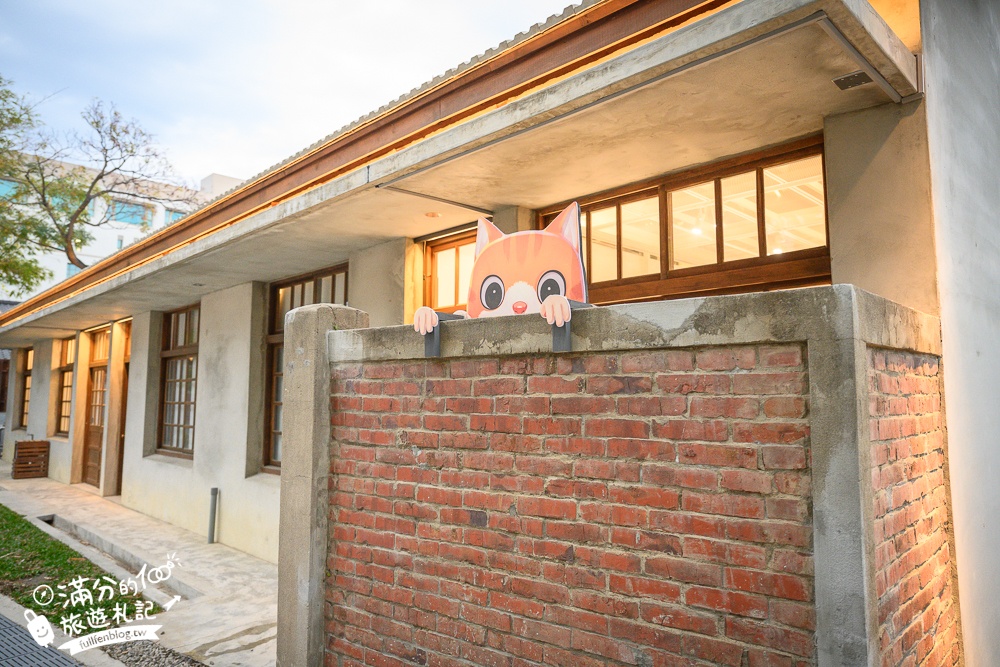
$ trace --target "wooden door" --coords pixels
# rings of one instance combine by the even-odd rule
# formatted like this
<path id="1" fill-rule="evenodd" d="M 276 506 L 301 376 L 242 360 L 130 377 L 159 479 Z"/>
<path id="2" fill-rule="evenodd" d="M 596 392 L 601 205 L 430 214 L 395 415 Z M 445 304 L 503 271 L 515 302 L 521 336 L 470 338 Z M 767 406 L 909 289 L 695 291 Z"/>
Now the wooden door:
<path id="1" fill-rule="evenodd" d="M 107 372 L 106 367 L 96 367 L 90 369 L 90 376 L 88 396 L 87 419 L 85 438 L 84 477 L 84 482 L 96 486 L 100 486 L 101 472 L 101 462 L 103 446 L 105 404 Z"/>

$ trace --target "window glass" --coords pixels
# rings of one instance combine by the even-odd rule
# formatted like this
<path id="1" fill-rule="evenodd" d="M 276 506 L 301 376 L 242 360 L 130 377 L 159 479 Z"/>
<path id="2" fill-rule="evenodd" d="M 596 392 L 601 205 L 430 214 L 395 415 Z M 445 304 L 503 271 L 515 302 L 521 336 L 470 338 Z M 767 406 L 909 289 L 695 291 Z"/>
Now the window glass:
<path id="1" fill-rule="evenodd" d="M 186 214 L 181 211 L 166 209 L 165 212 L 165 224 L 169 225 L 184 217 Z"/>
<path id="2" fill-rule="evenodd" d="M 456 248 L 448 248 L 435 253 L 435 265 L 434 269 L 437 285 L 435 303 L 438 307 L 446 308 L 457 305 L 455 273 L 457 257 Z"/>
<path id="3" fill-rule="evenodd" d="M 671 265 L 672 270 L 717 263 L 715 201 L 714 182 L 709 182 L 670 192 L 671 217 L 673 225 L 673 255 Z"/>
<path id="4" fill-rule="evenodd" d="M 334 303 L 338 304 L 345 305 L 347 300 L 346 295 L 346 270 L 345 272 L 336 274 L 335 278 Z"/>
<path id="5" fill-rule="evenodd" d="M 765 197 L 765 221 L 767 254 L 774 255 L 827 245 L 826 233 L 822 160 L 818 155 L 801 160 L 763 169 Z"/>
<path id="6" fill-rule="evenodd" d="M 758 257 L 760 253 L 758 240 L 757 181 L 756 170 L 742 174 L 721 179 L 724 255 L 724 261 L 730 261 Z"/>
<path id="7" fill-rule="evenodd" d="M 617 257 L 617 207 L 610 207 L 589 212 L 590 226 L 591 258 L 592 269 L 591 282 L 600 282 L 614 280 L 618 278 Z"/>
<path id="8" fill-rule="evenodd" d="M 141 204 L 113 200 L 111 203 L 109 216 L 112 221 L 139 225 L 148 223 L 149 219 L 149 208 Z"/>
<path id="9" fill-rule="evenodd" d="M 660 273 L 660 247 L 659 198 L 657 196 L 621 205 L 622 278 L 626 278 Z"/>

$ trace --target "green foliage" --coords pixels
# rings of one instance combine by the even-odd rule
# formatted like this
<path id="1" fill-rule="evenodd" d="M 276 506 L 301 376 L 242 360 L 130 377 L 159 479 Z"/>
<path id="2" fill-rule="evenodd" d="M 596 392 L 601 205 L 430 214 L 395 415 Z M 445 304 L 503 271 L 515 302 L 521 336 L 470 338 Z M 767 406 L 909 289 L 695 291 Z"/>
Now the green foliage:
<path id="1" fill-rule="evenodd" d="M 171 203 L 174 207 L 191 208 L 194 203 L 189 190 L 167 184 L 174 179 L 171 168 L 153 143 L 151 136 L 134 121 L 125 119 L 113 106 L 95 100 L 82 113 L 86 132 L 55 135 L 37 123 L 32 109 L 10 87 L 10 82 L 0 77 L 0 181 L 0 283 L 6 284 L 16 293 L 27 293 L 48 276 L 35 257 L 39 251 L 63 252 L 69 262 L 81 268 L 87 267 L 77 252 L 92 239 L 91 229 L 111 223 L 111 199 L 140 203 Z"/>
<path id="2" fill-rule="evenodd" d="M 33 597 L 33 592 L 38 585 L 46 584 L 55 592 L 60 584 L 64 585 L 78 577 L 93 580 L 110 575 L 66 545 L 54 539 L 5 506 L 0 505 L 0 594 L 7 596 L 40 615 L 46 615 L 54 625 L 58 623 L 59 615 L 64 612 L 58 600 L 44 607 L 37 604 Z M 135 595 L 122 596 L 116 592 L 115 596 L 102 602 L 94 601 L 88 608 L 102 608 L 111 619 L 115 602 L 127 602 L 130 616 L 134 611 L 135 603 L 141 599 Z M 160 608 L 154 605 L 154 613 Z"/>

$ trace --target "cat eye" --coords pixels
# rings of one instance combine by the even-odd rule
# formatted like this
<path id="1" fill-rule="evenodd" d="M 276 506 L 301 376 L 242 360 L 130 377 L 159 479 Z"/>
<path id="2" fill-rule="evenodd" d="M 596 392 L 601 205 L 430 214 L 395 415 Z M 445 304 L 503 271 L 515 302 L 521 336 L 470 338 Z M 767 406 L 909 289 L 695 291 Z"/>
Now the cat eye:
<path id="1" fill-rule="evenodd" d="M 545 298 L 551 295 L 557 295 L 564 296 L 566 293 L 566 284 L 564 276 L 558 271 L 552 270 L 544 273 L 538 282 L 537 290 L 539 302 L 544 302 Z"/>
<path id="2" fill-rule="evenodd" d="M 481 287 L 480 296 L 481 301 L 484 307 L 489 310 L 494 310 L 502 304 L 504 296 L 504 286 L 502 281 L 497 275 L 491 275 L 484 280 Z"/>

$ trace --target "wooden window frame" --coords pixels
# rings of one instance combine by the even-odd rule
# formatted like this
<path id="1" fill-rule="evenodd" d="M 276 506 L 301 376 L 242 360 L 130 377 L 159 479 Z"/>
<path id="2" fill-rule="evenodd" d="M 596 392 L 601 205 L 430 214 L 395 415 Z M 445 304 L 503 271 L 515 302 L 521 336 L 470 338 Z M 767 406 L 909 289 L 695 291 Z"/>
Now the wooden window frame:
<path id="1" fill-rule="evenodd" d="M 272 283 L 268 291 L 267 328 L 265 362 L 264 425 L 264 437 L 262 459 L 262 471 L 274 474 L 280 474 L 281 462 L 273 457 L 274 433 L 273 428 L 275 408 L 284 402 L 274 401 L 275 381 L 278 376 L 283 376 L 283 369 L 276 369 L 277 350 L 284 347 L 284 326 L 283 319 L 279 325 L 277 314 L 279 304 L 278 293 L 282 289 L 312 282 L 313 303 L 323 303 L 315 298 L 321 291 L 321 280 L 326 277 L 331 277 L 331 302 L 335 304 L 336 292 L 336 276 L 343 275 L 344 282 L 344 306 L 349 302 L 349 264 L 346 262 L 320 270 L 303 274 Z"/>
<path id="2" fill-rule="evenodd" d="M 8 384 L 10 363 L 10 359 L 0 359 L 0 412 L 7 412 L 8 392 Z"/>
<path id="3" fill-rule="evenodd" d="M 71 423 L 72 403 L 72 390 L 74 367 L 76 359 L 76 337 L 61 340 L 60 359 L 60 365 L 55 369 L 58 373 L 58 391 L 56 405 L 56 427 L 55 436 L 68 436 Z M 72 358 L 68 353 L 72 346 Z M 67 390 L 69 394 L 69 400 L 66 399 Z M 64 420 L 67 428 L 62 428 Z M 68 378 L 70 385 L 65 384 Z"/>
<path id="4" fill-rule="evenodd" d="M 20 383 L 20 391 L 18 410 L 18 428 L 23 429 L 28 429 L 30 403 L 31 381 L 34 358 L 34 348 L 27 348 L 24 353 L 24 368 L 21 374 Z"/>
<path id="5" fill-rule="evenodd" d="M 829 220 L 826 187 L 823 135 L 815 135 L 789 143 L 684 171 L 576 199 L 581 206 L 581 225 L 588 241 L 585 248 L 589 297 L 592 303 L 606 304 L 761 291 L 830 283 Z M 762 170 L 819 155 L 822 159 L 826 245 L 777 255 L 767 255 Z M 660 201 L 661 273 L 591 283 L 590 275 L 592 268 L 590 247 L 592 240 L 589 224 L 591 211 L 616 206 L 618 213 L 618 276 L 621 276 L 621 204 L 648 197 L 655 193 Z M 670 192 L 714 181 L 716 217 L 716 263 L 677 269 L 670 269 L 673 252 L 673 228 L 670 203 Z M 725 261 L 720 192 L 722 179 L 753 171 L 757 180 L 758 237 L 759 257 Z M 539 210 L 538 228 L 542 229 L 572 200 Z"/>
<path id="6" fill-rule="evenodd" d="M 197 400 L 197 380 L 198 349 L 200 341 L 200 302 L 185 307 L 164 313 L 161 340 L 158 412 L 157 453 L 188 459 L 194 458 L 194 438 L 196 422 L 194 416 Z M 168 361 L 185 356 L 193 356 L 196 370 L 194 380 L 194 399 L 191 403 L 192 410 L 191 437 L 191 449 L 163 446 L 166 411 L 167 365 Z M 177 316 L 183 314 L 189 314 L 198 312 L 198 324 L 195 330 L 195 343 L 171 347 L 171 339 Z M 190 322 L 190 318 L 186 318 L 186 323 Z"/>
<path id="7" fill-rule="evenodd" d="M 438 273 L 435 269 L 435 254 L 453 248 L 457 248 L 475 242 L 477 234 L 477 228 L 473 227 L 472 229 L 461 231 L 426 242 L 424 250 L 424 265 L 425 269 L 424 282 L 424 303 L 437 312 L 453 313 L 467 308 L 467 295 L 462 295 L 458 293 L 460 281 L 460 264 L 456 250 L 455 276 L 456 301 L 454 306 L 441 307 L 436 304 L 435 297 L 437 290 Z"/>

